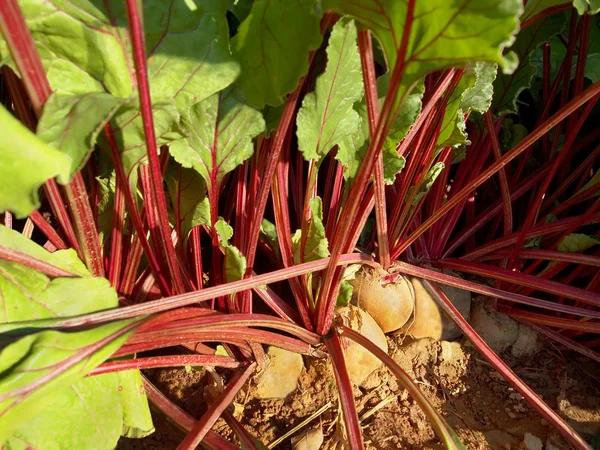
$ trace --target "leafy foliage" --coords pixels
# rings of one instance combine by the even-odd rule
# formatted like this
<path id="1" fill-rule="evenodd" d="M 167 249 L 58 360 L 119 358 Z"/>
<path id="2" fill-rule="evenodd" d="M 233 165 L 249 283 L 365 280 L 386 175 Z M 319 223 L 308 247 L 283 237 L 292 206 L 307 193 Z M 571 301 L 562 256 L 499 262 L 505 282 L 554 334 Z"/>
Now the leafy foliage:
<path id="1" fill-rule="evenodd" d="M 340 143 L 342 139 L 356 133 L 360 126 L 361 120 L 358 114 L 353 108 L 354 103 L 361 99 L 363 92 L 362 78 L 358 48 L 356 43 L 357 31 L 353 21 L 342 20 L 336 23 L 331 34 L 327 50 L 327 66 L 325 72 L 319 76 L 316 85 L 316 91 L 305 96 L 297 119 L 299 148 L 305 159 L 319 161 L 336 145 Z"/>
<path id="2" fill-rule="evenodd" d="M 58 175 L 64 180 L 68 179 L 70 164 L 70 158 L 51 148 L 38 138 L 8 112 L 4 107 L 0 106 L 0 132 L 2 136 L 0 143 L 0 151 L 2 155 L 2 164 L 0 164 L 0 176 L 3 186 L 0 192 L 0 211 L 10 210 L 19 218 L 24 218 L 39 206 L 38 188 L 47 180 Z"/>
<path id="3" fill-rule="evenodd" d="M 257 0 L 252 5 L 251 11 L 241 24 L 236 35 L 232 41 L 233 56 L 240 62 L 241 73 L 236 83 L 250 104 L 260 109 L 267 105 L 276 106 L 283 103 L 283 96 L 295 89 L 301 76 L 305 75 L 308 70 L 308 57 L 309 51 L 317 49 L 321 41 L 319 26 L 320 17 L 315 0 L 301 0 L 292 2 L 284 0 L 271 1 L 267 0 Z"/>

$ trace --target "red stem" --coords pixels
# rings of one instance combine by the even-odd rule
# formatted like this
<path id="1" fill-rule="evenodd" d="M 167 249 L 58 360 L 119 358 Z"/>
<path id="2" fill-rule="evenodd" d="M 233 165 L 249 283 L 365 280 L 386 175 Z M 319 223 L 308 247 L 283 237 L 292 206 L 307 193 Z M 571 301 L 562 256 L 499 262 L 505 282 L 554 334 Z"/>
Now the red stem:
<path id="1" fill-rule="evenodd" d="M 254 363 L 243 371 L 235 374 L 217 401 L 210 406 L 207 411 L 195 425 L 186 437 L 177 448 L 177 450 L 194 450 L 202 441 L 211 428 L 224 411 L 232 402 L 238 392 L 256 369 L 256 364 Z"/>
<path id="2" fill-rule="evenodd" d="M 511 199 L 511 194 L 505 169 L 503 166 L 498 173 L 500 182 L 502 198 L 504 207 L 504 234 L 510 234 L 513 230 L 513 225 Z M 487 111 L 484 115 L 487 130 L 491 141 L 492 147 L 496 161 L 499 161 L 502 157 L 502 153 L 496 132 L 496 128 L 494 124 L 491 112 Z"/>
<path id="3" fill-rule="evenodd" d="M 475 178 L 422 224 L 402 243 L 399 249 L 399 254 L 406 250 L 419 236 L 447 214 L 450 210 L 468 198 L 469 195 L 503 167 L 536 142 L 540 137 L 544 135 L 581 106 L 598 95 L 600 92 L 600 80 L 589 87 L 539 126 L 515 147 L 504 155 L 501 160 L 495 162 L 485 171 Z"/>
<path id="4" fill-rule="evenodd" d="M 169 418 L 184 430 L 189 431 L 194 427 L 195 420 L 173 403 L 149 381 L 142 375 L 144 383 L 144 387 L 149 400 Z M 217 434 L 209 430 L 201 443 L 210 450 L 240 450 Z"/>
<path id="5" fill-rule="evenodd" d="M 438 305 L 444 310 L 458 326 L 464 334 L 471 342 L 481 355 L 485 357 L 490 363 L 538 412 L 541 416 L 554 426 L 565 439 L 577 448 L 583 450 L 588 450 L 589 446 L 557 413 L 553 410 L 524 382 L 499 358 L 487 344 L 470 325 L 438 286 L 434 283 L 424 280 L 424 285 Z"/>
<path id="6" fill-rule="evenodd" d="M 374 165 L 382 150 L 385 138 L 389 133 L 389 129 L 398 112 L 400 105 L 396 99 L 396 95 L 399 89 L 405 65 L 405 57 L 412 28 L 415 0 L 408 0 L 405 24 L 400 46 L 397 52 L 397 61 L 390 79 L 390 87 L 383 106 L 377 128 L 377 132 L 370 142 L 367 152 L 352 186 L 346 206 L 333 241 L 330 262 L 322 279 L 322 286 L 315 310 L 316 316 L 317 330 L 318 334 L 326 334 L 330 327 L 333 319 L 332 311 L 335 306 L 339 284 L 334 282 L 339 276 L 337 265 L 339 259 L 349 246 L 349 240 L 353 233 L 353 224 L 358 214 L 359 205 L 367 188 Z"/>
<path id="7" fill-rule="evenodd" d="M 348 443 L 351 449 L 356 450 L 364 449 L 362 434 L 355 402 L 352 383 L 349 377 L 346 365 L 344 353 L 339 337 L 337 333 L 333 333 L 325 339 L 325 341 L 329 354 L 332 360 L 336 384 L 338 388 L 339 398 L 348 439 Z"/>
<path id="8" fill-rule="evenodd" d="M 0 259 L 18 263 L 52 277 L 79 277 L 79 275 L 69 272 L 61 268 L 55 266 L 45 261 L 37 259 L 25 253 L 23 253 L 17 250 L 0 246 Z"/>
<path id="9" fill-rule="evenodd" d="M 127 7 L 129 26 L 132 38 L 133 55 L 136 69 L 136 77 L 138 85 L 140 103 L 150 169 L 150 177 L 152 185 L 152 192 L 148 200 L 150 210 L 154 206 L 158 215 L 158 226 L 162 244 L 167 263 L 173 283 L 175 293 L 184 293 L 185 289 L 179 265 L 178 265 L 169 227 L 167 206 L 163 187 L 162 172 L 159 160 L 153 119 L 146 60 L 146 52 L 145 39 L 138 9 L 138 2 L 134 0 L 127 0 Z"/>
<path id="10" fill-rule="evenodd" d="M 370 31 L 361 29 L 358 33 L 358 43 L 361 60 L 369 126 L 370 139 L 374 138 L 379 117 L 378 95 L 376 81 L 375 65 L 374 61 L 372 41 Z M 391 263 L 390 256 L 390 249 L 388 237 L 387 219 L 387 215 L 383 161 L 382 153 L 380 152 L 375 163 L 374 183 L 375 187 L 375 205 L 379 258 L 384 270 L 387 270 Z"/>
<path id="11" fill-rule="evenodd" d="M 161 356 L 131 359 L 107 362 L 97 367 L 90 372 L 87 376 L 92 376 L 128 370 L 172 367 L 195 366 L 199 366 L 222 367 L 232 369 L 240 367 L 241 363 L 227 356 L 209 355 L 181 355 Z"/>
<path id="12" fill-rule="evenodd" d="M 132 245 L 129 254 L 128 264 L 126 266 L 126 271 L 132 270 L 134 273 L 124 277 L 123 281 L 128 281 L 128 285 L 132 287 L 139 263 L 131 267 L 130 263 L 136 260 L 136 254 L 141 254 L 140 245 L 144 252 L 157 281 L 162 294 L 167 296 L 171 295 L 171 291 L 158 262 L 155 254 L 147 240 L 142 218 L 137 208 L 124 168 L 112 128 L 110 124 L 107 124 L 104 129 L 108 144 L 111 150 L 112 161 L 116 172 L 116 184 L 123 192 L 124 198 L 134 227 L 137 234 L 137 244 Z M 128 291 L 128 289 L 120 288 L 124 291 Z"/>
<path id="13" fill-rule="evenodd" d="M 197 291 L 151 301 L 142 304 L 129 306 L 106 311 L 98 312 L 67 319 L 53 323 L 53 327 L 71 327 L 141 316 L 161 312 L 180 307 L 194 304 L 237 292 L 284 280 L 304 274 L 324 269 L 330 262 L 330 258 L 324 258 L 318 260 L 236 281 L 207 288 Z M 368 264 L 377 266 L 369 255 L 353 253 L 355 254 L 342 255 L 337 262 L 340 266 L 351 264 Z"/>

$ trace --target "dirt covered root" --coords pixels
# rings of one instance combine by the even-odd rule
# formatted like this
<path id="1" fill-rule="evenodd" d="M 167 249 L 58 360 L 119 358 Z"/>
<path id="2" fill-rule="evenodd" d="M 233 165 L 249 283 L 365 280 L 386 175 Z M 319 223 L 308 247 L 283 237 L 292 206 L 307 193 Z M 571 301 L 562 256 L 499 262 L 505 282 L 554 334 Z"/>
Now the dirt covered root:
<path id="1" fill-rule="evenodd" d="M 413 313 L 414 307 L 414 293 L 412 285 L 406 278 L 399 276 L 395 282 L 387 284 L 381 281 L 386 274 L 382 269 L 363 268 L 350 283 L 353 287 L 353 297 L 352 301 L 355 305 L 369 313 L 384 332 L 386 333 L 398 330 L 406 324 Z"/>
<path id="2" fill-rule="evenodd" d="M 346 338 L 342 338 L 342 342 L 345 349 L 345 361 L 350 379 L 355 385 L 360 386 L 369 375 L 376 370 L 381 367 L 382 363 L 379 359 L 359 344 Z M 388 346 L 386 338 L 382 330 L 371 316 L 366 312 L 353 306 L 337 309 L 337 316 L 342 319 L 345 325 L 351 328 L 373 342 L 373 343 L 386 352 L 388 351 Z"/>

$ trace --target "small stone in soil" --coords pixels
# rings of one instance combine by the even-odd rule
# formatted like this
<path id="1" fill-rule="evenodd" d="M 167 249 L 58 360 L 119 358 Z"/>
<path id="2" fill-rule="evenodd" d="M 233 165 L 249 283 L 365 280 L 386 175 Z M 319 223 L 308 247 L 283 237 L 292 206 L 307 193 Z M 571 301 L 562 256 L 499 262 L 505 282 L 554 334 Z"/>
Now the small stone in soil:
<path id="1" fill-rule="evenodd" d="M 534 435 L 530 433 L 525 433 L 524 438 L 522 444 L 522 448 L 526 450 L 541 450 L 543 449 L 543 445 L 541 439 Z"/>

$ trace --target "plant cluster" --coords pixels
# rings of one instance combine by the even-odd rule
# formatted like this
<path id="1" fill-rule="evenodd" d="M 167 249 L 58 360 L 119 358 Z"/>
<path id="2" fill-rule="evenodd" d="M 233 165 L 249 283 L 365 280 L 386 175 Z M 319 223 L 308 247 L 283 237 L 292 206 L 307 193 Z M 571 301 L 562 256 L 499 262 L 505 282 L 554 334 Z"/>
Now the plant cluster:
<path id="1" fill-rule="evenodd" d="M 344 444 L 363 449 L 351 382 L 352 366 L 343 356 L 350 342 L 384 362 L 424 410 L 446 448 L 464 448 L 456 434 L 392 358 L 335 311 L 351 302 L 357 272 L 376 274 L 382 287 L 417 279 L 487 360 L 577 449 L 589 447 L 536 393 L 513 373 L 470 326 L 439 286 L 451 286 L 485 295 L 494 307 L 569 349 L 600 362 L 600 253 L 600 137 L 597 102 L 600 98 L 600 7 L 595 0 L 146 0 L 5 0 L 0 8 L 0 213 L 0 442 L 7 448 L 114 448 L 120 436 L 143 438 L 154 431 L 147 399 L 189 433 L 178 448 L 237 448 L 209 429 L 223 415 L 246 449 L 263 446 L 226 409 L 240 388 L 266 364 L 265 345 L 332 360 L 344 423 Z M 208 412 L 197 420 L 187 415 L 145 378 L 140 369 L 193 366 L 229 369 L 228 382 L 215 390 Z"/>

